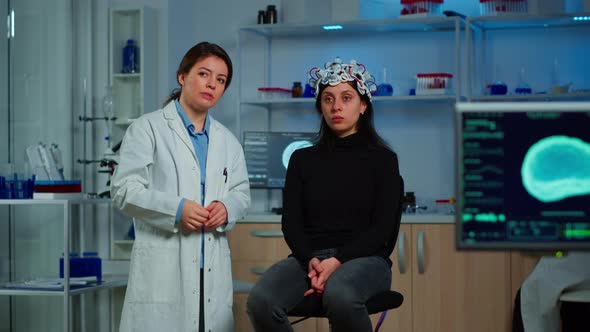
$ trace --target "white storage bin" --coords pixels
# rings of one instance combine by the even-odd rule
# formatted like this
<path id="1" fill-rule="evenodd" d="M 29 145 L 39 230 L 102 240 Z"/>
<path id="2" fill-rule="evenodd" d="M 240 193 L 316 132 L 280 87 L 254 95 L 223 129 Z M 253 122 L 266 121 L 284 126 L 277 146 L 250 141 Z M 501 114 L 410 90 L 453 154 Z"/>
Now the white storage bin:
<path id="1" fill-rule="evenodd" d="M 528 0 L 479 0 L 480 4 L 480 14 L 483 16 L 492 16 L 508 14 L 524 14 L 528 13 Z"/>
<path id="2" fill-rule="evenodd" d="M 528 0 L 528 10 L 529 14 L 534 15 L 553 14 L 566 13 L 566 0 Z"/>
<path id="3" fill-rule="evenodd" d="M 275 87 L 259 87 L 258 90 L 258 96 L 260 100 L 281 100 L 291 98 L 292 94 L 292 90 L 283 88 Z"/>
<path id="4" fill-rule="evenodd" d="M 322 24 L 334 22 L 341 22 L 361 20 L 377 20 L 389 18 L 386 17 L 389 7 L 393 7 L 394 0 L 281 0 L 281 5 L 279 9 L 282 14 L 282 23 L 315 23 Z"/>
<path id="5" fill-rule="evenodd" d="M 400 14 L 400 18 L 418 17 L 438 15 L 442 15 L 442 6 L 445 0 L 400 0 L 402 7 Z"/>
<path id="6" fill-rule="evenodd" d="M 443 95 L 452 94 L 452 88 L 451 84 L 453 75 L 448 73 L 418 73 L 416 76 L 416 95 Z"/>

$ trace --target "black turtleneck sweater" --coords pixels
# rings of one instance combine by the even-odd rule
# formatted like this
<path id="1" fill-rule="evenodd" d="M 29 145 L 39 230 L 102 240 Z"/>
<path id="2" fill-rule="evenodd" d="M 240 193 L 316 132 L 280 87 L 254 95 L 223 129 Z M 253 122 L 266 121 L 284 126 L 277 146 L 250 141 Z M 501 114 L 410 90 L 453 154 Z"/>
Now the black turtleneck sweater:
<path id="1" fill-rule="evenodd" d="M 382 256 L 391 264 L 389 257 L 393 249 L 399 228 L 400 201 L 403 194 L 403 186 L 399 172 L 397 155 L 389 149 L 371 147 L 359 133 L 342 138 L 337 138 L 333 148 L 314 146 L 295 151 L 291 157 L 286 177 L 283 200 L 282 231 L 294 257 L 305 265 L 312 257 L 312 252 L 319 249 L 337 248 L 336 258 L 342 263 L 355 258 L 370 256 Z"/>

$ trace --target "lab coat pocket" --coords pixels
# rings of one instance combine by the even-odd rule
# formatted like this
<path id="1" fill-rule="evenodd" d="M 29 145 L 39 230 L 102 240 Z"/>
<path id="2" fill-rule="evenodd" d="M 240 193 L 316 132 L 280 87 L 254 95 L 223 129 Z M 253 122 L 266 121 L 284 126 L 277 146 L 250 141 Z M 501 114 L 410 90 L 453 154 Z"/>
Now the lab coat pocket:
<path id="1" fill-rule="evenodd" d="M 179 300 L 178 289 L 179 270 L 178 255 L 178 249 L 169 247 L 157 247 L 140 243 L 135 243 L 131 260 L 130 273 L 130 278 L 128 288 L 130 302 L 159 303 L 171 303 Z"/>

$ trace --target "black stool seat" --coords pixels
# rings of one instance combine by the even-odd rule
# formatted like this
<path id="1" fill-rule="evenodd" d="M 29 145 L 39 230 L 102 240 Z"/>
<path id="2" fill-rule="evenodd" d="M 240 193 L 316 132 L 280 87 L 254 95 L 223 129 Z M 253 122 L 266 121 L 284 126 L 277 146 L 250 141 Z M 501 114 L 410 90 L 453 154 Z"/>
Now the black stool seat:
<path id="1" fill-rule="evenodd" d="M 369 314 L 373 314 L 397 308 L 403 303 L 403 295 L 393 290 L 390 290 L 379 293 L 367 300 L 366 305 Z M 323 308 L 321 298 L 316 296 L 307 296 L 294 308 L 288 312 L 288 316 L 294 316 L 310 318 L 311 317 L 326 317 L 326 314 Z"/>

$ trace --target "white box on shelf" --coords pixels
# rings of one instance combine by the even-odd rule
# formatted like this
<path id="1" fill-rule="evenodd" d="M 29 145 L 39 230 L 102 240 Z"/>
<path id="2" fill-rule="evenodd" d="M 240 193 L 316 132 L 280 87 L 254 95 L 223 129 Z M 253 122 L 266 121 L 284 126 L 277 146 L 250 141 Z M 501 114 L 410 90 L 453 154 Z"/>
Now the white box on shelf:
<path id="1" fill-rule="evenodd" d="M 566 0 L 528 0 L 528 13 L 532 15 L 554 14 L 565 13 L 566 9 Z"/>
<path id="2" fill-rule="evenodd" d="M 381 20 L 386 18 L 386 3 L 394 2 L 391 0 L 332 0 L 332 20 L 335 22 L 339 22 L 359 20 Z"/>
<path id="3" fill-rule="evenodd" d="M 282 19 L 281 23 L 325 23 L 331 21 L 331 11 L 332 5 L 331 0 L 281 0 L 281 5 L 279 9 L 282 15 Z"/>
<path id="4" fill-rule="evenodd" d="M 393 8 L 393 0 L 281 0 L 280 10 L 282 15 L 282 23 L 317 23 L 321 24 L 325 23 L 364 20 L 378 20 L 387 18 L 387 8 Z"/>

